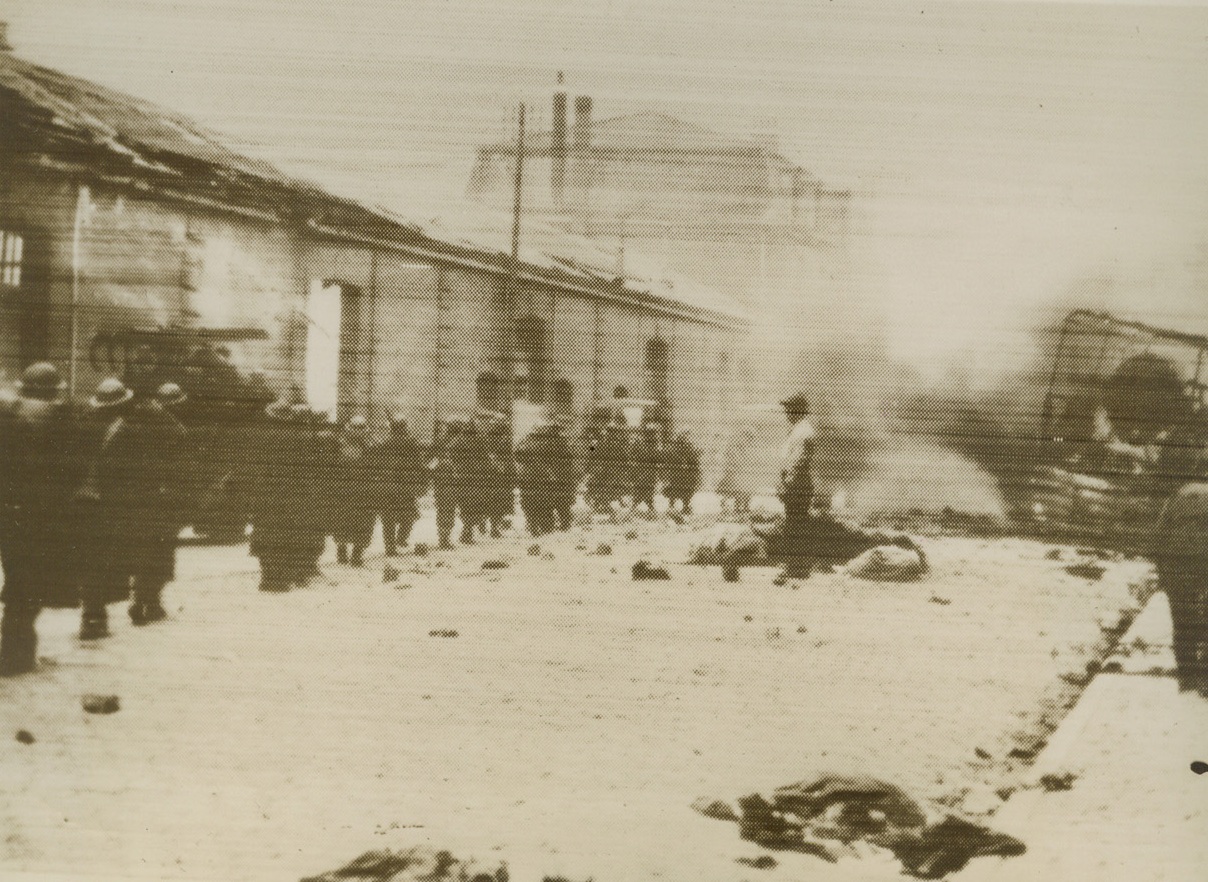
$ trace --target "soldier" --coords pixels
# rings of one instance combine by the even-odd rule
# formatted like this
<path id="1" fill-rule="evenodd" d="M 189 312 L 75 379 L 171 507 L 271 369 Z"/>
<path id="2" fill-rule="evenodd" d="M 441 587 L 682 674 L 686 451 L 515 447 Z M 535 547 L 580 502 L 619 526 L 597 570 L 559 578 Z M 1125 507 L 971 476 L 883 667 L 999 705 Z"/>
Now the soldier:
<path id="1" fill-rule="evenodd" d="M 129 576 L 125 561 L 118 552 L 117 522 L 113 511 L 106 507 L 101 498 L 99 480 L 99 460 L 107 438 L 115 431 L 128 410 L 133 393 L 120 379 L 110 377 L 102 381 L 88 402 L 78 431 L 81 457 L 87 469 L 82 485 L 76 494 L 75 504 L 78 535 L 77 569 L 83 602 L 79 637 L 83 640 L 94 640 L 109 636 L 107 605 L 126 599 L 129 595 Z"/>
<path id="2" fill-rule="evenodd" d="M 1201 454 L 1199 479 L 1186 484 L 1172 495 L 1165 505 L 1156 532 L 1154 554 L 1161 589 L 1166 593 L 1170 605 L 1173 635 L 1173 647 L 1180 691 L 1194 691 L 1208 699 L 1208 481 L 1204 480 L 1203 469 L 1208 463 Z"/>
<path id="3" fill-rule="evenodd" d="M 516 478 L 509 427 L 506 421 L 496 414 L 490 414 L 485 428 L 484 441 L 487 458 L 485 497 L 484 502 L 485 516 L 490 522 L 490 534 L 494 539 L 500 536 L 506 519 L 512 515 L 515 503 Z"/>
<path id="4" fill-rule="evenodd" d="M 97 457 L 97 484 L 103 515 L 113 519 L 112 546 L 121 569 L 118 574 L 132 578 L 133 594 L 129 612 L 132 623 L 139 627 L 167 618 L 161 600 L 162 590 L 172 578 L 180 500 L 179 464 L 184 437 L 183 427 L 154 398 L 134 399 L 126 412 L 111 424 Z"/>
<path id="5" fill-rule="evenodd" d="M 64 385 L 56 367 L 43 361 L 26 368 L 18 384 L 18 397 L 5 403 L 0 412 L 0 558 L 5 576 L 0 599 L 4 607 L 0 622 L 0 675 L 13 676 L 36 669 L 37 649 L 36 620 L 42 608 L 72 606 L 78 604 L 78 591 L 67 566 L 69 541 L 65 528 L 71 497 L 71 424 L 69 411 L 60 396 Z"/>
<path id="6" fill-rule="evenodd" d="M 337 440 L 338 457 L 335 472 L 332 521 L 332 535 L 336 543 L 338 562 L 358 566 L 362 565 L 364 550 L 371 540 L 374 522 L 377 489 L 373 485 L 372 464 L 368 455 L 369 447 L 368 425 L 364 416 L 356 415 L 348 420 Z"/>
<path id="7" fill-rule="evenodd" d="M 377 501 L 376 510 L 382 522 L 386 556 L 392 556 L 408 543 L 411 531 L 419 515 L 416 499 L 424 491 L 421 453 L 417 442 L 408 431 L 402 414 L 396 414 L 391 417 L 389 438 L 370 449 L 370 468 Z"/>
<path id="8" fill-rule="evenodd" d="M 448 422 L 439 432 L 434 448 L 435 454 L 430 464 L 433 476 L 433 487 L 436 506 L 439 543 L 441 548 L 452 548 L 451 536 L 455 518 L 459 508 L 463 525 L 461 540 L 468 543 L 473 542 L 473 525 L 476 521 L 482 485 L 481 470 L 486 456 L 473 424 L 466 420 L 456 419 Z"/>
<path id="9" fill-rule="evenodd" d="M 601 508 L 610 509 L 613 503 L 624 498 L 631 490 L 627 466 L 629 455 L 629 443 L 627 433 L 621 425 L 615 422 L 610 422 L 604 428 L 595 459 L 596 465 L 590 484 L 592 496 Z"/>
<path id="10" fill-rule="evenodd" d="M 266 407 L 266 418 L 258 437 L 260 451 L 251 480 L 253 530 L 248 552 L 259 559 L 261 572 L 260 591 L 285 592 L 298 579 L 311 544 L 306 526 L 315 518 L 313 500 L 315 475 L 304 468 L 308 429 L 303 422 L 309 410 L 300 404 L 301 411 L 295 410 L 287 398 Z"/>
<path id="11" fill-rule="evenodd" d="M 682 506 L 683 515 L 690 515 L 692 499 L 700 485 L 701 475 L 700 451 L 690 441 L 687 433 L 681 433 L 673 441 L 668 449 L 666 459 L 666 481 L 665 494 L 673 512 L 678 501 Z"/>
<path id="12" fill-rule="evenodd" d="M 551 498 L 553 513 L 557 518 L 558 524 L 557 529 L 564 531 L 569 529 L 573 522 L 573 508 L 575 503 L 580 477 L 576 464 L 575 453 L 565 431 L 563 424 L 555 421 L 550 428 L 550 458 L 554 465 L 554 479 Z"/>
<path id="13" fill-rule="evenodd" d="M 653 515 L 655 511 L 654 497 L 658 487 L 660 473 L 663 465 L 664 452 L 659 426 L 654 423 L 647 423 L 635 436 L 631 445 L 629 462 L 632 476 L 633 502 L 635 509 L 640 505 L 645 505 L 648 512 Z"/>
<path id="14" fill-rule="evenodd" d="M 786 562 L 783 576 L 787 578 L 804 578 L 810 574 L 811 566 L 809 550 L 810 505 L 813 493 L 812 464 L 815 446 L 815 429 L 809 417 L 810 409 L 808 400 L 804 394 L 797 393 L 781 402 L 791 429 L 780 451 L 778 494 L 784 505 L 785 515 L 782 548 Z"/>

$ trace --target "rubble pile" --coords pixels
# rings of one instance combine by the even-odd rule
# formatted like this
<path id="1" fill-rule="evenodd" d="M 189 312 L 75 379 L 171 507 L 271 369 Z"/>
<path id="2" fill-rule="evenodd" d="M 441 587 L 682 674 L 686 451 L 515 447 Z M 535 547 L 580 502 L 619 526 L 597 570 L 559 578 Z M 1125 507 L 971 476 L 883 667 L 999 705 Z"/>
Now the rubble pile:
<path id="1" fill-rule="evenodd" d="M 399 850 L 380 849 L 366 852 L 341 868 L 315 876 L 303 878 L 300 882 L 507 882 L 509 877 L 506 864 L 502 863 L 488 865 L 456 859 L 450 852 L 422 846 Z"/>
<path id="2" fill-rule="evenodd" d="M 925 807 L 896 786 L 862 773 L 850 774 L 827 774 L 775 790 L 769 798 L 756 793 L 737 800 L 737 811 L 724 801 L 700 799 L 692 807 L 707 817 L 738 822 L 740 836 L 767 849 L 811 854 L 834 864 L 846 858 L 865 859 L 892 854 L 908 875 L 933 880 L 962 869 L 977 856 L 1015 856 L 1025 853 L 1025 844 L 939 807 Z"/>

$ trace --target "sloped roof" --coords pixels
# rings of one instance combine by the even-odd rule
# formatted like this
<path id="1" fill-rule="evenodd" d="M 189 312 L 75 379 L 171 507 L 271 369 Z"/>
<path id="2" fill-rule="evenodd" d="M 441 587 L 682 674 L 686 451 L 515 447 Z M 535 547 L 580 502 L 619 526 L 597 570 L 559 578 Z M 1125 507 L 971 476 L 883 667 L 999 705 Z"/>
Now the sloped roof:
<path id="1" fill-rule="evenodd" d="M 0 136 L 44 160 L 67 167 L 102 167 L 225 201 L 233 205 L 272 211 L 279 217 L 298 215 L 360 235 L 369 234 L 403 244 L 420 245 L 453 258 L 470 255 L 497 266 L 510 254 L 510 219 L 499 218 L 477 206 L 469 209 L 447 199 L 418 221 L 413 207 L 380 206 L 375 195 L 350 194 L 348 186 L 328 188 L 285 174 L 268 161 L 251 157 L 230 148 L 226 139 L 185 116 L 132 96 L 19 59 L 11 53 L 0 51 L 0 97 L 15 97 L 19 114 Z M 616 279 L 615 257 L 602 252 L 598 246 L 552 229 L 530 229 L 527 224 L 522 261 L 535 277 L 552 284 L 571 281 L 599 288 L 617 289 L 634 302 L 644 298 L 745 320 L 744 310 L 723 294 L 655 272 Z"/>

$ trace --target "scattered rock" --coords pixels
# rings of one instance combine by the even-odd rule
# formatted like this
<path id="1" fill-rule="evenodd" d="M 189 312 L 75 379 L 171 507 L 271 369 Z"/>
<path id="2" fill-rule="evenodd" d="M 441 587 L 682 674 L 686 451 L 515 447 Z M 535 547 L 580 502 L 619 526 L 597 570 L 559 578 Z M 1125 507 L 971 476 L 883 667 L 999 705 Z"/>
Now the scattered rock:
<path id="1" fill-rule="evenodd" d="M 939 605 L 945 606 L 951 604 L 951 599 L 936 595 L 932 595 L 929 599 L 929 602 Z"/>
<path id="2" fill-rule="evenodd" d="M 551 552 L 545 552 L 541 555 L 541 559 L 547 561 L 552 561 L 555 559 L 555 555 Z"/>
<path id="3" fill-rule="evenodd" d="M 637 540 L 639 533 L 635 530 L 630 530 L 625 533 L 625 540 Z"/>
<path id="4" fill-rule="evenodd" d="M 1060 560 L 1062 557 L 1062 551 L 1055 548 L 1046 553 L 1045 558 L 1049 560 Z"/>
<path id="5" fill-rule="evenodd" d="M 923 556 L 917 550 L 891 545 L 883 545 L 868 550 L 853 559 L 846 565 L 845 570 L 848 575 L 867 580 L 901 582 L 919 580 L 927 569 Z"/>
<path id="6" fill-rule="evenodd" d="M 425 543 L 416 543 L 413 550 L 414 555 L 418 557 L 424 557 L 428 555 L 430 551 L 430 547 Z"/>
<path id="7" fill-rule="evenodd" d="M 528 547 L 527 554 L 531 556 L 539 556 L 541 553 L 541 548 L 539 544 L 535 543 Z"/>
<path id="8" fill-rule="evenodd" d="M 1046 792 L 1068 791 L 1073 789 L 1074 782 L 1078 777 L 1076 773 L 1065 771 L 1064 772 L 1042 774 L 1038 780 L 1039 787 Z"/>
<path id="9" fill-rule="evenodd" d="M 596 547 L 594 554 L 601 556 L 606 556 L 611 555 L 613 550 L 610 544 L 602 543 Z"/>
<path id="10" fill-rule="evenodd" d="M 404 590 L 412 588 L 412 585 L 409 583 L 397 583 L 391 587 L 393 587 L 397 590 Z"/>
<path id="11" fill-rule="evenodd" d="M 736 858 L 736 862 L 740 864 L 758 869 L 774 869 L 778 864 L 777 860 L 769 855 L 763 855 L 753 858 L 744 856 Z"/>
<path id="12" fill-rule="evenodd" d="M 751 622 L 753 621 L 753 617 L 749 615 L 744 615 L 743 619 L 745 623 L 746 622 Z"/>
<path id="13" fill-rule="evenodd" d="M 26 730 L 22 729 L 17 731 L 15 738 L 19 743 L 28 745 L 35 743 L 36 740 L 33 734 Z"/>
<path id="14" fill-rule="evenodd" d="M 1094 581 L 1100 580 L 1105 572 L 1105 568 L 1099 564 L 1088 562 L 1077 563 L 1065 567 L 1064 571 L 1072 575 Z"/>
<path id="15" fill-rule="evenodd" d="M 807 633 L 807 628 L 803 625 L 799 625 L 797 629 L 797 634 L 803 634 Z"/>
<path id="16" fill-rule="evenodd" d="M 387 584 L 398 580 L 398 579 L 401 574 L 398 568 L 390 564 L 386 564 L 383 569 L 383 574 L 382 579 L 384 584 Z"/>
<path id="17" fill-rule="evenodd" d="M 670 580 L 671 577 L 668 571 L 662 567 L 655 567 L 645 560 L 640 560 L 634 564 L 631 571 L 633 580 Z"/>
<path id="18" fill-rule="evenodd" d="M 1043 739 L 1036 739 L 1032 741 L 1013 748 L 1006 754 L 1009 758 L 1029 761 L 1035 758 L 1046 745 L 1048 743 Z"/>
<path id="19" fill-rule="evenodd" d="M 510 565 L 508 561 L 501 559 L 489 559 L 482 563 L 481 568 L 485 570 L 498 570 L 508 568 Z"/>
<path id="20" fill-rule="evenodd" d="M 992 756 L 989 752 L 978 746 L 975 750 L 975 755 L 980 759 L 986 760 L 990 760 Z"/>
<path id="21" fill-rule="evenodd" d="M 437 629 L 429 632 L 429 637 L 455 638 L 459 636 L 458 631 L 450 629 Z"/>
<path id="22" fill-rule="evenodd" d="M 120 708 L 119 696 L 113 695 L 107 695 L 87 694 L 82 697 L 82 707 L 86 712 L 94 714 L 109 714 L 116 713 Z"/>

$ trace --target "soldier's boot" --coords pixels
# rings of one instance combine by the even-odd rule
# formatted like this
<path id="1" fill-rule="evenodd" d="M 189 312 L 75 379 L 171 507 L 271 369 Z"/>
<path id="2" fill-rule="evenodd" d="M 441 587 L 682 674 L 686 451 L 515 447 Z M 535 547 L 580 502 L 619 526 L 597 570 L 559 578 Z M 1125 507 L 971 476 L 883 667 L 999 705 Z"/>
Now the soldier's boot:
<path id="1" fill-rule="evenodd" d="M 349 559 L 349 565 L 358 567 L 363 565 L 363 552 L 364 546 L 357 544 L 353 544 L 351 547 L 351 551 Z"/>
<path id="2" fill-rule="evenodd" d="M 337 562 L 341 564 L 346 564 L 348 561 L 347 545 L 340 541 L 337 545 Z"/>
<path id="3" fill-rule="evenodd" d="M 107 610 L 105 606 L 94 607 L 86 606 L 82 612 L 79 639 L 85 641 L 98 640 L 110 636 Z"/>
<path id="4" fill-rule="evenodd" d="M 19 604 L 6 604 L 0 619 L 0 676 L 15 676 L 34 671 L 37 666 L 37 644 L 36 619 L 40 610 Z"/>
<path id="5" fill-rule="evenodd" d="M 134 599 L 130 600 L 130 623 L 140 628 L 168 618 L 168 610 L 164 609 L 159 595 L 163 590 L 163 585 L 149 586 L 142 586 L 135 582 L 134 589 Z"/>

